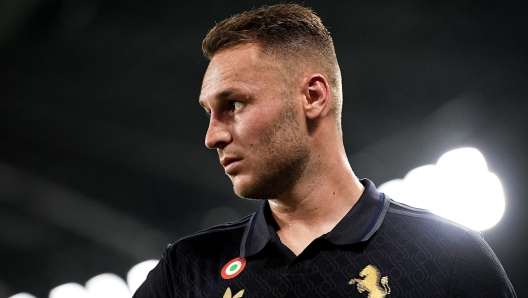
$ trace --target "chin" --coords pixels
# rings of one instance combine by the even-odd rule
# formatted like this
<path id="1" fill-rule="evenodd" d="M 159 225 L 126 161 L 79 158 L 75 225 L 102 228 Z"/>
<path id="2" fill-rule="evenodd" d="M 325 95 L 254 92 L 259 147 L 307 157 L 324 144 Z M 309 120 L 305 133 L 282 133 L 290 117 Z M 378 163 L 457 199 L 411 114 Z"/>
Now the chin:
<path id="1" fill-rule="evenodd" d="M 278 197 L 277 188 L 273 187 L 271 184 L 265 183 L 261 180 L 255 181 L 246 181 L 243 183 L 240 181 L 233 182 L 233 188 L 236 195 L 242 198 L 258 200 L 262 200 L 273 199 Z"/>
<path id="2" fill-rule="evenodd" d="M 251 184 L 246 183 L 234 182 L 233 180 L 233 190 L 236 195 L 242 198 L 253 199 L 255 196 L 253 191 L 252 190 L 253 188 Z"/>
<path id="3" fill-rule="evenodd" d="M 255 192 L 255 186 L 253 182 L 248 180 L 246 176 L 244 180 L 244 178 L 239 176 L 237 176 L 231 179 L 233 184 L 233 190 L 236 195 L 242 198 L 253 199 L 257 199 L 257 196 Z"/>

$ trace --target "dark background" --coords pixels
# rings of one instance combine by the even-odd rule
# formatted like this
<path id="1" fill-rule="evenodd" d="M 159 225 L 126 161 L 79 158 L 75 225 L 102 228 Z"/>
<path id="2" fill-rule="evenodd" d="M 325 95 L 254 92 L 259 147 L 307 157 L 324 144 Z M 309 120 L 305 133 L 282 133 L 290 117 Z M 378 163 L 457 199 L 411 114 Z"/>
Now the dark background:
<path id="1" fill-rule="evenodd" d="M 202 77 L 208 63 L 201 53 L 201 41 L 209 28 L 230 15 L 274 1 L 190 1 L 52 0 L 0 1 L 0 298 L 24 291 L 42 298 L 54 287 L 67 282 L 85 283 L 89 278 L 106 271 L 125 277 L 127 270 L 140 261 L 160 257 L 165 244 L 212 224 L 236 219 L 253 211 L 257 203 L 236 198 L 214 152 L 203 146 L 208 121 L 197 102 Z M 378 185 L 389 180 L 403 177 L 411 168 L 435 162 L 447 150 L 465 146 L 477 147 L 485 156 L 490 170 L 502 180 L 506 199 L 506 213 L 498 225 L 482 233 L 500 259 L 520 297 L 528 295 L 527 220 L 528 167 L 527 58 L 527 1 L 413 1 L 304 1 L 305 5 L 313 7 L 332 32 L 342 71 L 345 100 L 343 118 L 345 144 L 352 167 L 359 177 L 368 177 Z"/>

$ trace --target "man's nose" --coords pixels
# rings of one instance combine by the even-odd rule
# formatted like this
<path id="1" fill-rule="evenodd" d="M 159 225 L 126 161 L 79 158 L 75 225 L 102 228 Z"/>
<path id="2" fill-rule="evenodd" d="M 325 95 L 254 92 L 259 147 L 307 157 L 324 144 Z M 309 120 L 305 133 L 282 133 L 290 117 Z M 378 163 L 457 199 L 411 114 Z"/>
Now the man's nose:
<path id="1" fill-rule="evenodd" d="M 210 149 L 221 149 L 225 147 L 232 140 L 228 128 L 225 123 L 224 123 L 212 115 L 210 119 L 209 126 L 206 134 L 205 141 L 205 146 Z"/>

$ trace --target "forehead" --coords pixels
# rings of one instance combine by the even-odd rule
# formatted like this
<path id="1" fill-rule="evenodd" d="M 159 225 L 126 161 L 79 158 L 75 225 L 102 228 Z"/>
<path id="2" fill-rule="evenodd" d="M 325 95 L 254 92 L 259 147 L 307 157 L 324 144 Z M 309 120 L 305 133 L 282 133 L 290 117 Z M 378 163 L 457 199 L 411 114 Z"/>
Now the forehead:
<path id="1" fill-rule="evenodd" d="M 200 104 L 207 105 L 207 101 L 235 91 L 242 92 L 254 92 L 273 84 L 279 83 L 281 75 L 281 65 L 274 59 L 268 55 L 262 53 L 257 45 L 251 44 L 247 45 L 242 45 L 221 51 L 213 56 L 204 76 L 200 97 Z"/>

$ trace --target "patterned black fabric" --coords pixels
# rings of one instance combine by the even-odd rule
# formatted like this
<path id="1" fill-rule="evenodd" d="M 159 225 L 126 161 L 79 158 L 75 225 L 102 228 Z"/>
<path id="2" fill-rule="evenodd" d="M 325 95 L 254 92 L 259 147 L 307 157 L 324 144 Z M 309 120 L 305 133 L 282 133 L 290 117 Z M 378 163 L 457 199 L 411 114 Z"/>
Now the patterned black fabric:
<path id="1" fill-rule="evenodd" d="M 395 297 L 516 297 L 510 282 L 498 260 L 480 234 L 423 210 L 410 207 L 391 200 L 377 191 L 371 181 L 361 180 L 366 189 L 358 202 L 332 231 L 314 240 L 299 256 L 295 256 L 280 240 L 275 231 L 273 218 L 266 202 L 254 214 L 235 222 L 217 226 L 182 239 L 167 248 L 162 259 L 135 294 L 135 298 L 174 297 L 366 297 L 372 298 Z M 245 258 L 246 266 L 235 278 L 224 279 L 220 273 L 225 264 L 237 257 Z"/>

